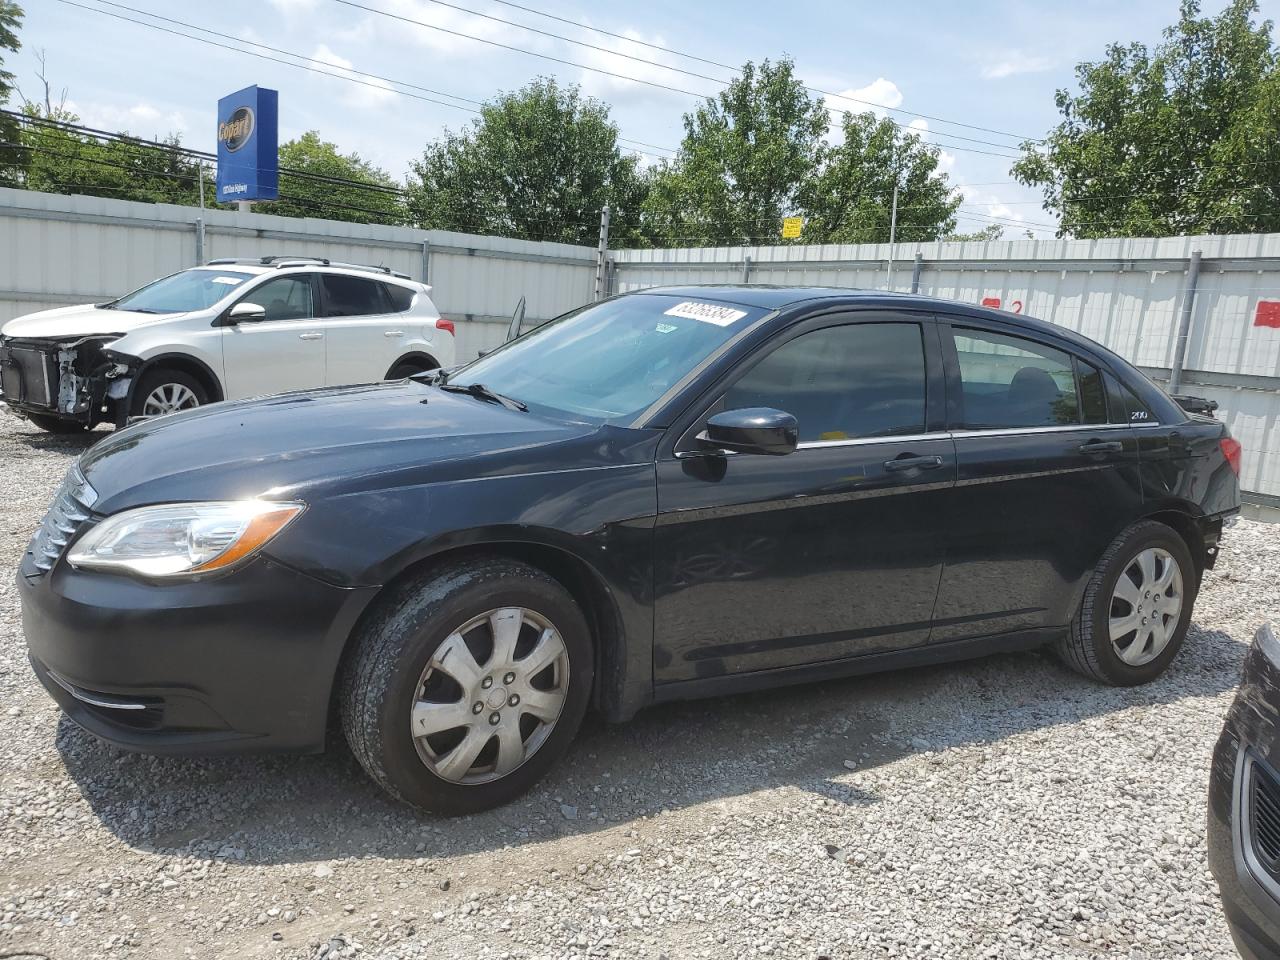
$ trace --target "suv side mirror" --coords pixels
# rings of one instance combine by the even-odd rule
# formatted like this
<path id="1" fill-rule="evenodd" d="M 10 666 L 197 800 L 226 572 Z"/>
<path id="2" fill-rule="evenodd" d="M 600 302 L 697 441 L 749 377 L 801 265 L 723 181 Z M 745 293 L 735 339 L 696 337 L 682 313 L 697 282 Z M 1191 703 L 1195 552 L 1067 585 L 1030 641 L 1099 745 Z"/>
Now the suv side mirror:
<path id="1" fill-rule="evenodd" d="M 795 451 L 798 440 L 798 424 L 794 415 L 772 408 L 745 408 L 720 412 L 708 419 L 706 429 L 696 438 L 704 448 L 750 454 L 785 455 Z"/>
<path id="2" fill-rule="evenodd" d="M 256 303 L 241 301 L 233 306 L 226 315 L 222 325 L 234 325 L 241 322 L 261 321 L 265 319 L 266 312 L 264 307 Z"/>

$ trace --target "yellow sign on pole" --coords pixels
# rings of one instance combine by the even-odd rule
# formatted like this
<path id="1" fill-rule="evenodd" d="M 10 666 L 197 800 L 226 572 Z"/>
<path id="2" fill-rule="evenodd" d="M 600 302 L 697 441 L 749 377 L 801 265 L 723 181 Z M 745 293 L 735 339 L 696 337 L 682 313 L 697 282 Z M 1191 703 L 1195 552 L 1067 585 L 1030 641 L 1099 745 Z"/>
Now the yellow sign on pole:
<path id="1" fill-rule="evenodd" d="M 783 239 L 795 239 L 801 236 L 804 221 L 802 217 L 783 217 L 782 224 L 781 235 Z"/>

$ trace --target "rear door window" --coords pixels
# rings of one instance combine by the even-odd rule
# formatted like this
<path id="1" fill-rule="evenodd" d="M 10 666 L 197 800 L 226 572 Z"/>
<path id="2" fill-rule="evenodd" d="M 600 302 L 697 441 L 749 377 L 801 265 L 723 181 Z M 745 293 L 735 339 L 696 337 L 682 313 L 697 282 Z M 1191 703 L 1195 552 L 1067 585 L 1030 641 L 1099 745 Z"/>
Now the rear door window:
<path id="1" fill-rule="evenodd" d="M 1029 340 L 984 330 L 952 328 L 962 387 L 962 427 L 966 429 L 991 429 L 1079 424 L 1081 416 L 1072 356 L 1066 352 Z"/>
<path id="2" fill-rule="evenodd" d="M 374 315 L 389 312 L 383 284 L 369 279 L 339 274 L 321 274 L 320 279 L 325 295 L 325 317 L 336 317 Z"/>
<path id="3" fill-rule="evenodd" d="M 1102 424 L 1108 422 L 1108 412 L 1105 386 L 1101 372 L 1095 367 L 1083 361 L 1077 360 L 1078 367 L 1081 407 L 1084 424 Z"/>

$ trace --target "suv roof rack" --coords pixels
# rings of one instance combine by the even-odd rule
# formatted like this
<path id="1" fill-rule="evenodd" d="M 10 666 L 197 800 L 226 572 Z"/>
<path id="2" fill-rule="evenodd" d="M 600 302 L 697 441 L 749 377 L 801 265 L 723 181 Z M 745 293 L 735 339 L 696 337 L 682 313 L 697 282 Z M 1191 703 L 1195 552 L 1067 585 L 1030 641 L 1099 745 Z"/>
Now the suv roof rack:
<path id="1" fill-rule="evenodd" d="M 327 258 L 283 255 L 270 255 L 259 257 L 238 257 L 218 258 L 207 261 L 207 265 L 252 265 L 273 267 L 278 269 L 282 268 L 313 265 L 326 266 L 379 273 L 407 280 L 411 279 L 407 274 L 395 271 L 385 265 L 371 265 L 332 261 Z"/>

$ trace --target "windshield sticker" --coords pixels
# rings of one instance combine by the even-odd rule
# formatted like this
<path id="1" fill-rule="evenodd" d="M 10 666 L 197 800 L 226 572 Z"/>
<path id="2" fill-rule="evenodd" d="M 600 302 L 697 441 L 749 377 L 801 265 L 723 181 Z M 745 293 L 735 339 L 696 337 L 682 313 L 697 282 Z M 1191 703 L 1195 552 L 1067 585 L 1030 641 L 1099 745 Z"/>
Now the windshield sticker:
<path id="1" fill-rule="evenodd" d="M 656 326 L 656 332 L 660 334 L 667 334 L 675 331 L 679 328 L 676 325 L 659 322 Z"/>
<path id="2" fill-rule="evenodd" d="M 688 301 L 680 303 L 665 311 L 665 315 L 680 317 L 711 323 L 718 326 L 728 326 L 747 315 L 747 312 L 716 304 Z"/>
<path id="3" fill-rule="evenodd" d="M 217 276 L 212 278 L 212 282 L 230 285 L 236 285 L 242 282 L 242 278 L 238 278 L 226 276 Z"/>

